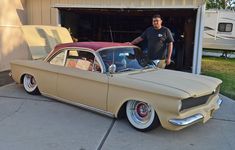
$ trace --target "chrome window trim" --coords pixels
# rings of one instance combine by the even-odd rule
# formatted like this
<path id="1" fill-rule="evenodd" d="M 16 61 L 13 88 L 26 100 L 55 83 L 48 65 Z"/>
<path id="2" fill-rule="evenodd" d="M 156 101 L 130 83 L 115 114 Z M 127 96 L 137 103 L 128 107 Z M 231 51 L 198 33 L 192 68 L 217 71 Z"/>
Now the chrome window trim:
<path id="1" fill-rule="evenodd" d="M 64 67 L 65 65 L 65 60 L 67 56 L 68 50 L 73 50 L 71 49 L 75 50 L 80 51 L 82 50 L 83 51 L 92 53 L 95 57 L 95 58 L 98 62 L 101 68 L 101 72 L 99 73 L 104 73 L 106 69 L 105 68 L 103 63 L 104 62 L 100 60 L 103 59 L 92 49 L 81 47 L 64 47 L 66 48 L 62 48 L 57 51 L 59 52 L 57 52 L 50 57 L 45 59 L 49 64 L 52 58 L 53 59 L 55 56 L 64 51 L 66 51 L 66 53 L 64 61 Z"/>
<path id="2" fill-rule="evenodd" d="M 94 54 L 97 59 L 95 60 L 97 60 L 101 67 L 101 73 L 106 73 L 107 72 L 105 66 L 101 57 L 99 54 L 100 53 L 94 52 Z"/>
<path id="3" fill-rule="evenodd" d="M 79 49 L 79 48 L 88 50 L 90 52 L 91 51 L 95 51 L 93 50 L 88 48 L 80 47 L 65 47 L 58 50 L 58 51 L 51 56 L 49 58 L 48 55 L 45 59 L 45 61 L 49 62 L 53 57 L 62 51 L 64 51 L 70 49 Z"/>
<path id="4" fill-rule="evenodd" d="M 109 47 L 101 48 L 96 51 L 96 52 L 100 53 L 98 52 L 108 49 L 122 48 L 137 48 L 141 50 L 140 47 L 132 45 L 128 46 L 113 46 Z"/>
<path id="5" fill-rule="evenodd" d="M 103 63 L 102 57 L 101 57 L 99 52 L 103 51 L 104 50 L 110 49 L 111 51 L 111 49 L 120 48 L 136 48 L 140 50 L 142 50 L 137 46 L 131 45 L 129 46 L 117 46 L 107 47 L 99 49 L 96 51 L 97 55 L 100 59 L 101 60 L 102 60 L 101 63 L 104 69 L 104 72 L 102 73 L 108 73 L 108 72 L 105 67 L 104 62 Z"/>
<path id="6" fill-rule="evenodd" d="M 52 64 L 49 62 L 53 60 L 51 59 L 53 59 L 58 55 L 61 53 L 65 52 L 65 55 L 63 59 L 63 65 L 62 66 L 66 65 L 65 64 L 66 57 L 67 55 L 67 51 L 66 50 L 62 50 L 55 53 L 55 54 L 50 57 L 45 59 L 46 61 L 47 62 L 52 65 L 56 65 L 54 64 Z M 59 64 L 58 66 L 60 66 Z"/>
<path id="7" fill-rule="evenodd" d="M 84 51 L 91 52 L 95 57 L 101 67 L 101 72 L 102 74 L 106 74 L 107 72 L 107 71 L 104 64 L 102 59 L 99 53 L 101 51 L 108 49 L 123 48 L 136 48 L 140 50 L 141 50 L 138 46 L 132 45 L 128 46 L 113 46 L 109 47 L 101 48 L 95 51 L 93 49 L 82 47 L 66 47 L 59 49 L 56 53 L 49 57 L 46 57 L 44 60 L 49 63 L 50 63 L 51 59 L 52 59 L 56 56 L 54 55 L 58 55 L 58 53 L 61 53 L 63 51 L 68 51 L 68 50 L 73 49 L 78 50 L 82 49 Z M 66 53 L 65 58 L 66 60 L 67 54 L 67 52 Z M 65 61 L 64 59 L 64 67 L 65 65 Z"/>

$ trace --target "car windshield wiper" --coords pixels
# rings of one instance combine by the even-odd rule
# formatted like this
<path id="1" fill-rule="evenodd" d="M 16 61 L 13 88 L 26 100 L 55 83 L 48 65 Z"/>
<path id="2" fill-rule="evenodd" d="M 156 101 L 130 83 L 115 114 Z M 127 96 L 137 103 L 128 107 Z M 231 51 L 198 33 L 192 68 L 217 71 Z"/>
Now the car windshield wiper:
<path id="1" fill-rule="evenodd" d="M 136 70 L 138 69 L 130 68 L 126 68 L 122 69 L 116 72 L 120 72 L 131 71 Z"/>

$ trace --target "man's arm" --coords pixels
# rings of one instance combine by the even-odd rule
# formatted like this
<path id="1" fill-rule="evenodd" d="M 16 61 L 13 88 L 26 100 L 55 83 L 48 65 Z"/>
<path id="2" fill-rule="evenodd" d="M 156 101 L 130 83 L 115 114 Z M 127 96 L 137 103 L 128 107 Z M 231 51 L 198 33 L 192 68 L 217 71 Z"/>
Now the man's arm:
<path id="1" fill-rule="evenodd" d="M 168 43 L 168 49 L 167 47 L 168 51 L 168 55 L 167 58 L 166 63 L 168 66 L 171 62 L 171 58 L 173 47 L 173 42 L 169 42 L 171 43 Z"/>
<path id="2" fill-rule="evenodd" d="M 167 47 L 168 51 L 168 55 L 167 58 L 166 63 L 168 66 L 171 62 L 171 57 L 173 49 L 173 44 L 174 40 L 170 30 L 167 28 L 167 39 L 168 43 Z"/>
<path id="3" fill-rule="evenodd" d="M 133 44 L 134 45 L 139 43 L 144 40 L 143 38 L 139 36 L 140 37 L 138 37 L 131 42 L 131 44 Z"/>

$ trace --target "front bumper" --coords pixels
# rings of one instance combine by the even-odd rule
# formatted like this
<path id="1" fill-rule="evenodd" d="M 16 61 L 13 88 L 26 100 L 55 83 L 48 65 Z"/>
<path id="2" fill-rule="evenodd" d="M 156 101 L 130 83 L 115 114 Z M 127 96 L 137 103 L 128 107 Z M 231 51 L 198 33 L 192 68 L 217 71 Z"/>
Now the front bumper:
<path id="1" fill-rule="evenodd" d="M 169 122 L 170 123 L 173 125 L 178 126 L 188 126 L 195 123 L 199 122 L 203 120 L 205 116 L 204 116 L 200 113 L 196 114 L 195 114 L 191 116 L 185 118 L 179 119 L 170 119 Z M 217 110 L 221 105 L 222 103 L 222 99 L 219 98 L 216 103 L 217 105 Z"/>
<path id="2" fill-rule="evenodd" d="M 186 118 L 180 119 L 170 119 L 169 122 L 174 125 L 179 126 L 185 126 L 193 124 L 197 122 L 198 122 L 202 121 L 204 117 L 203 116 L 202 114 L 197 114 L 190 116 Z"/>

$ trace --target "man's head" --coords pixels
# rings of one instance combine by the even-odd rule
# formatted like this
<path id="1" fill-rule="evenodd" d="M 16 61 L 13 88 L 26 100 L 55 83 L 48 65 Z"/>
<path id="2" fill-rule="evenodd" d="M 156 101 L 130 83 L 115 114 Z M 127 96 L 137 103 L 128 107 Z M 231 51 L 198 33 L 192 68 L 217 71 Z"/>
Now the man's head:
<path id="1" fill-rule="evenodd" d="M 160 29 L 162 25 L 162 21 L 161 16 L 157 14 L 156 16 L 155 14 L 152 18 L 152 24 L 154 28 Z"/>

